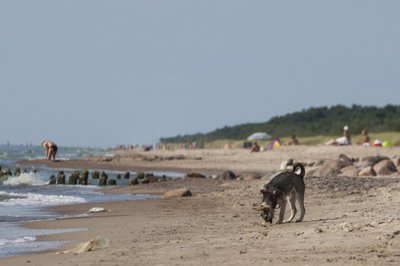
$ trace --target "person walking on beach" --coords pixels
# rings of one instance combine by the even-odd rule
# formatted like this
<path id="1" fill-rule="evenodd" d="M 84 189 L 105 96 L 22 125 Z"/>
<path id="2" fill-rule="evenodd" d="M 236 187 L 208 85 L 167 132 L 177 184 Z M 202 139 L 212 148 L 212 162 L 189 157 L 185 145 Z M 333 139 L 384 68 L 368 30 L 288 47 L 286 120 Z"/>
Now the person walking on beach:
<path id="1" fill-rule="evenodd" d="M 46 140 L 43 140 L 41 144 L 42 146 L 47 160 L 55 160 L 58 148 L 56 144 L 54 142 Z"/>

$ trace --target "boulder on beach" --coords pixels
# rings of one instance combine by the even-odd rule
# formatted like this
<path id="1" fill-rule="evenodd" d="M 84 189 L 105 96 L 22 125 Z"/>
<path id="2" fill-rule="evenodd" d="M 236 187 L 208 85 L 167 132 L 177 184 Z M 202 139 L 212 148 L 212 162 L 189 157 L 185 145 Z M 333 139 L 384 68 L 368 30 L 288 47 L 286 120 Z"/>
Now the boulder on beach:
<path id="1" fill-rule="evenodd" d="M 327 160 L 323 162 L 321 166 L 320 165 L 316 171 L 315 171 L 313 175 L 318 176 L 337 176 L 340 172 L 340 171 L 345 165 L 344 163 L 339 160 Z"/>
<path id="2" fill-rule="evenodd" d="M 400 167 L 400 156 L 395 156 L 393 160 L 394 163 L 396 167 Z"/>
<path id="3" fill-rule="evenodd" d="M 340 154 L 339 157 L 338 161 L 339 160 L 341 164 L 341 167 L 344 167 L 349 166 L 353 164 L 353 160 L 346 155 L 344 154 Z"/>
<path id="4" fill-rule="evenodd" d="M 109 210 L 102 207 L 95 207 L 91 208 L 88 212 L 89 213 L 96 213 L 105 212 L 109 211 Z"/>
<path id="5" fill-rule="evenodd" d="M 348 166 L 347 166 L 341 169 L 341 171 L 340 171 L 342 176 L 347 176 L 351 177 L 358 176 L 359 171 L 354 165 L 350 165 Z"/>
<path id="6" fill-rule="evenodd" d="M 72 253 L 77 254 L 86 252 L 93 251 L 109 247 L 110 242 L 107 238 L 100 236 L 98 236 L 93 239 L 89 241 L 79 244 L 75 247 L 69 250 L 58 252 L 56 253 L 59 254 L 65 254 Z"/>
<path id="7" fill-rule="evenodd" d="M 376 155 L 378 156 L 368 156 L 362 157 L 358 163 L 357 162 L 357 167 L 362 168 L 368 167 L 369 166 L 373 166 L 383 160 L 385 160 L 389 159 L 388 157 L 384 156 Z"/>
<path id="8" fill-rule="evenodd" d="M 180 197 L 185 197 L 192 196 L 192 194 L 190 190 L 186 188 L 180 188 L 182 189 L 177 189 L 165 192 L 162 196 L 163 199 L 175 198 Z"/>
<path id="9" fill-rule="evenodd" d="M 229 170 L 228 171 L 224 171 L 221 175 L 220 177 L 224 180 L 233 180 L 237 179 L 237 175 L 233 172 Z"/>
<path id="10" fill-rule="evenodd" d="M 398 171 L 397 170 L 397 169 L 393 162 L 389 159 L 385 159 L 374 165 L 373 168 L 377 175 L 390 175 Z"/>
<path id="11" fill-rule="evenodd" d="M 374 170 L 372 166 L 367 166 L 369 167 L 366 167 L 362 169 L 361 170 L 358 174 L 358 176 L 364 177 L 365 176 L 376 176 L 376 172 Z"/>

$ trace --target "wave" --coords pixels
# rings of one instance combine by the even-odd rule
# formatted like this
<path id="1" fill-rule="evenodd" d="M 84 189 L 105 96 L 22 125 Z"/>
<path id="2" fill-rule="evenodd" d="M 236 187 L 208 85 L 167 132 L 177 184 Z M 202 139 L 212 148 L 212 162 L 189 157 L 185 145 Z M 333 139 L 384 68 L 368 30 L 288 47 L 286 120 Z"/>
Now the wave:
<path id="1" fill-rule="evenodd" d="M 32 242 L 36 241 L 36 237 L 21 237 L 23 238 L 11 239 L 0 239 L 0 246 L 3 246 L 11 244 L 18 244 L 28 242 Z"/>
<path id="2" fill-rule="evenodd" d="M 12 193 L 14 192 L 9 193 L 4 191 L 0 191 L 0 206 L 26 206 L 30 205 L 47 206 L 61 205 L 83 203 L 88 202 L 84 198 L 80 197 L 60 195 L 45 195 L 34 193 Z"/>
<path id="3" fill-rule="evenodd" d="M 18 176 L 9 176 L 7 180 L 3 181 L 3 185 L 15 186 L 22 185 L 38 186 L 45 185 L 49 183 L 49 181 L 45 179 L 45 177 L 37 173 L 29 172 L 31 173 L 22 173 Z"/>

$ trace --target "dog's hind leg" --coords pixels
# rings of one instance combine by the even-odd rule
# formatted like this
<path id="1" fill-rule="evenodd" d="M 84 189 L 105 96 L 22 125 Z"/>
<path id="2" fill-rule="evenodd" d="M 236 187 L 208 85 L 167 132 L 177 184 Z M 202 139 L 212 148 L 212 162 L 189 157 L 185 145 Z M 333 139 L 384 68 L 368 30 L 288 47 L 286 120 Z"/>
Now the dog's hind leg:
<path id="1" fill-rule="evenodd" d="M 280 208 L 279 219 L 277 223 L 280 224 L 282 224 L 285 212 L 287 201 L 285 198 L 286 197 L 281 197 L 280 201 L 279 202 Z"/>
<path id="2" fill-rule="evenodd" d="M 304 192 L 302 193 L 297 193 L 297 199 L 299 203 L 300 211 L 300 215 L 299 219 L 296 220 L 296 222 L 301 222 L 303 219 L 305 214 L 304 199 Z"/>
<path id="3" fill-rule="evenodd" d="M 291 216 L 285 221 L 287 222 L 291 222 L 295 216 L 297 212 L 296 205 L 295 207 L 296 196 L 294 192 L 293 191 L 290 195 L 289 199 L 289 203 L 291 208 Z"/>

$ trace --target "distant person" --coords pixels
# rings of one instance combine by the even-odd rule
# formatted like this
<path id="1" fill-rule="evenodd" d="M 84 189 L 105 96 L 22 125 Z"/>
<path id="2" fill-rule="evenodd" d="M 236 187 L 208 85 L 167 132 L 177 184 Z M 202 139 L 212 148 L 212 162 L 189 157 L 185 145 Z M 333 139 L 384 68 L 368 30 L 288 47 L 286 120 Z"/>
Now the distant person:
<path id="1" fill-rule="evenodd" d="M 357 144 L 364 146 L 369 146 L 371 145 L 370 140 L 370 138 L 366 129 L 363 129 L 361 132 L 361 137 Z"/>
<path id="2" fill-rule="evenodd" d="M 261 151 L 260 150 L 260 147 L 258 143 L 256 142 L 254 142 L 251 148 L 250 153 L 257 152 Z"/>
<path id="3" fill-rule="evenodd" d="M 351 135 L 349 129 L 349 128 L 346 124 L 343 129 L 343 137 L 338 138 L 336 139 L 332 139 L 325 143 L 325 145 L 340 145 L 342 146 L 347 145 L 351 145 Z"/>
<path id="4" fill-rule="evenodd" d="M 297 139 L 295 135 L 292 135 L 291 140 L 286 143 L 286 145 L 298 145 L 300 144 L 298 139 Z"/>
<path id="5" fill-rule="evenodd" d="M 54 142 L 46 140 L 41 142 L 47 160 L 55 160 L 58 149 L 57 145 Z"/>

